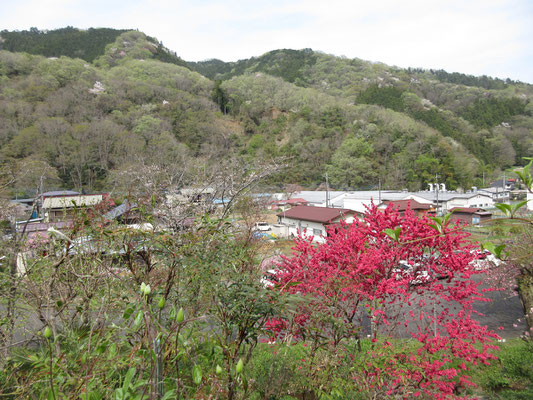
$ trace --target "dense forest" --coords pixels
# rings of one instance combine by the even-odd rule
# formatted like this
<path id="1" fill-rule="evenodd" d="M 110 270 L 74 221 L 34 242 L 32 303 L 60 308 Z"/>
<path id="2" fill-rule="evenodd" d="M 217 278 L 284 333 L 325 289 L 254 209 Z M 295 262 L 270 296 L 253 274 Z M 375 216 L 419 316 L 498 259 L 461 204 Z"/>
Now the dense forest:
<path id="1" fill-rule="evenodd" d="M 82 30 L 72 27 L 67 27 L 61 29 L 42 31 L 36 28 L 32 28 L 28 31 L 11 31 L 4 30 L 0 32 L 0 49 L 15 52 L 22 52 L 49 57 L 55 57 L 66 56 L 72 58 L 79 58 L 91 62 L 104 53 L 107 45 L 113 43 L 119 35 L 129 31 L 109 28 L 90 28 L 86 30 Z M 163 46 L 162 42 L 157 42 L 156 38 L 147 38 L 157 46 L 152 50 L 153 58 L 166 62 L 184 66 L 187 64 L 181 59 L 176 54 Z"/>
<path id="2" fill-rule="evenodd" d="M 187 166 L 182 182 L 197 180 L 201 169 L 215 168 L 220 160 L 233 157 L 244 162 L 284 160 L 287 167 L 271 177 L 268 183 L 274 187 L 292 183 L 313 187 L 320 185 L 328 171 L 332 186 L 338 189 L 371 188 L 380 182 L 385 188 L 425 188 L 437 173 L 449 188 L 481 186 L 483 176 L 496 176 L 503 170 L 523 163 L 522 157 L 533 155 L 533 86 L 525 83 L 432 70 L 404 69 L 366 61 L 333 56 L 310 50 L 276 50 L 251 59 L 228 63 L 218 60 L 186 63 L 157 40 L 137 31 L 65 28 L 55 31 L 0 32 L 0 159 L 6 169 L 30 171 L 36 164 L 41 174 L 46 171 L 45 186 L 92 190 L 108 188 L 135 165 Z M 12 188 L 13 194 L 23 195 L 36 188 L 34 180 L 21 180 Z"/>

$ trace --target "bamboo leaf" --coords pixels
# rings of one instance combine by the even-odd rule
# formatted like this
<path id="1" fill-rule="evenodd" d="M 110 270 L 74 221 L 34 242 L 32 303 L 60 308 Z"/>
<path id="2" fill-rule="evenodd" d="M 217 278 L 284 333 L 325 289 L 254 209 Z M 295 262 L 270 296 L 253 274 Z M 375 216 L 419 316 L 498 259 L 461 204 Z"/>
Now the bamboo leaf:
<path id="1" fill-rule="evenodd" d="M 124 395 L 127 393 L 129 388 L 131 384 L 131 382 L 136 372 L 136 370 L 134 367 L 130 367 L 132 368 L 129 368 L 125 376 L 122 389 Z"/>

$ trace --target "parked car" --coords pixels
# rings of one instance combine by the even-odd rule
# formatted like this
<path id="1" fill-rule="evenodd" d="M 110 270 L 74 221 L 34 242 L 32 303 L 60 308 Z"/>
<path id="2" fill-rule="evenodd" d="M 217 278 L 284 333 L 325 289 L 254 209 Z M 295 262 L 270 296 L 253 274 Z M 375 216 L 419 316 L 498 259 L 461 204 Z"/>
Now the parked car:
<path id="1" fill-rule="evenodd" d="M 267 222 L 261 221 L 255 223 L 255 230 L 260 231 L 269 231 L 271 230 L 271 226 Z"/>

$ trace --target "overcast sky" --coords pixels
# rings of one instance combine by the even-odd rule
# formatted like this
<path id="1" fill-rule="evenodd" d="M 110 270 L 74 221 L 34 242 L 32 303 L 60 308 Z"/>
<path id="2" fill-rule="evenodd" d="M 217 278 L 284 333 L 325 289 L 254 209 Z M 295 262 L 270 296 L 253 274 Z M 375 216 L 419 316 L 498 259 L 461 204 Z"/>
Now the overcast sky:
<path id="1" fill-rule="evenodd" d="M 345 0 L 302 0 L 296 1 L 210 0 L 0 0 L 0 30 L 23 30 L 31 28 L 50 29 L 72 26 L 80 28 L 101 27 L 137 29 L 156 38 L 188 62 L 215 58 L 230 61 L 257 56 L 274 49 L 287 48 L 296 49 L 309 48 L 340 56 L 354 57 L 404 67 L 438 68 L 453 72 L 509 78 L 533 83 L 533 0 Z"/>

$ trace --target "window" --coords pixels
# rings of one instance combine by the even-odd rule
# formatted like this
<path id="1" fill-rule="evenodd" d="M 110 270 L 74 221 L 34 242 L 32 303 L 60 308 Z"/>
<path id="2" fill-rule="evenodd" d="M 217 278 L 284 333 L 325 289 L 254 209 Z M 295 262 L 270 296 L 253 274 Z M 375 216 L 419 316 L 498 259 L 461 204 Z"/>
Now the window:
<path id="1" fill-rule="evenodd" d="M 313 234 L 314 236 L 318 236 L 322 235 L 322 230 L 320 229 L 313 229 Z"/>

